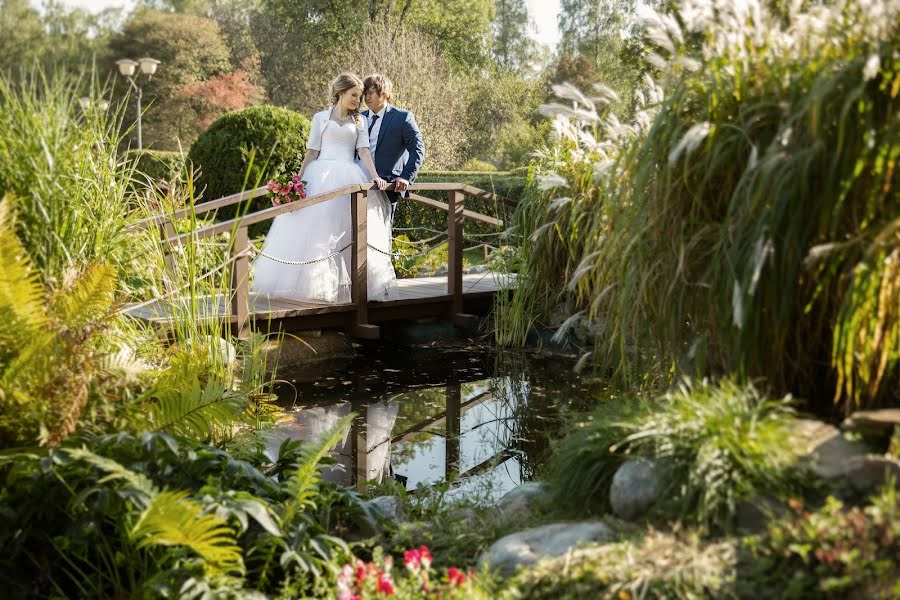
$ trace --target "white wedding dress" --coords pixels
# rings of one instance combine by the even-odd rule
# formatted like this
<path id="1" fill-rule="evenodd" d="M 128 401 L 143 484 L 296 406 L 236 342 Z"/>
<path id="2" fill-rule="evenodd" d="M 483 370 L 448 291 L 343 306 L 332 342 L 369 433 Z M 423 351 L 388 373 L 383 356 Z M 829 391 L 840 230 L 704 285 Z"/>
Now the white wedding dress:
<path id="1" fill-rule="evenodd" d="M 350 302 L 350 248 L 329 258 L 351 242 L 351 213 L 350 196 L 346 195 L 276 217 L 265 240 L 262 253 L 289 263 L 316 261 L 305 265 L 287 264 L 260 255 L 253 263 L 252 291 L 272 297 L 338 304 Z M 331 110 L 316 113 L 311 124 L 308 150 L 320 150 L 318 158 L 307 165 L 303 178 L 306 182 L 307 197 L 324 193 L 352 184 L 370 182 L 371 178 L 362 166 L 354 161 L 355 149 L 369 146 L 366 121 L 341 125 L 330 119 Z M 398 298 L 395 273 L 390 258 L 391 244 L 390 203 L 385 194 L 376 190 L 367 192 L 367 236 L 369 245 L 367 259 L 368 300 L 381 301 Z"/>

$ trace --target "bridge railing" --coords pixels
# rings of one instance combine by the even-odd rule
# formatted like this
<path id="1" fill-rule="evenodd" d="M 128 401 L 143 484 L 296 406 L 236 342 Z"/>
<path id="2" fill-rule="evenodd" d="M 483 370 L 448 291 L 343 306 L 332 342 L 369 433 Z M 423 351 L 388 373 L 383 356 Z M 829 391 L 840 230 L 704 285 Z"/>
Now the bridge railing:
<path id="1" fill-rule="evenodd" d="M 228 251 L 230 264 L 229 289 L 231 313 L 236 323 L 238 337 L 248 336 L 250 323 L 250 258 L 251 248 L 248 226 L 349 194 L 351 198 L 351 241 L 350 245 L 351 309 L 348 326 L 350 333 L 358 337 L 374 339 L 380 335 L 379 327 L 368 322 L 367 275 L 367 193 L 377 187 L 372 183 L 350 185 L 330 192 L 308 197 L 302 200 L 263 209 L 178 235 L 172 222 L 192 214 L 201 214 L 266 195 L 269 189 L 261 187 L 178 210 L 172 213 L 155 215 L 137 223 L 138 228 L 158 227 L 168 248 L 224 233 L 234 232 Z M 476 317 L 464 313 L 462 281 L 464 220 L 468 218 L 500 226 L 504 223 L 493 217 L 465 209 L 464 203 L 466 196 L 495 201 L 515 209 L 516 202 L 466 184 L 456 183 L 414 183 L 409 186 L 409 200 L 447 212 L 448 216 L 448 294 L 451 306 L 446 318 L 459 325 L 470 324 Z M 415 193 L 421 191 L 444 191 L 448 196 L 447 204 Z"/>

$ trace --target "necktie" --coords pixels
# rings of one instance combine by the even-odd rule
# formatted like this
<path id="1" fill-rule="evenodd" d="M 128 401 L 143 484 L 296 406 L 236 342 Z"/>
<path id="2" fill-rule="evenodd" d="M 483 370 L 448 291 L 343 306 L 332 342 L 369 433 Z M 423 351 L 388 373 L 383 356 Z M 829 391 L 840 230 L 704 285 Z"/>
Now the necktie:
<path id="1" fill-rule="evenodd" d="M 372 119 L 368 128 L 368 133 L 371 135 L 372 130 L 379 116 L 380 115 L 376 114 L 374 115 L 373 115 Z"/>

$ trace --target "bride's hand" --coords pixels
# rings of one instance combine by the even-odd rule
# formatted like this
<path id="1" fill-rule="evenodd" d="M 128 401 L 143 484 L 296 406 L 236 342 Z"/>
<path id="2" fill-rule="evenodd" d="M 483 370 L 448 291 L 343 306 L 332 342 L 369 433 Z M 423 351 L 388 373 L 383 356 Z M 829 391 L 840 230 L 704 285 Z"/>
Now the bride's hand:
<path id="1" fill-rule="evenodd" d="M 376 177 L 371 181 L 377 185 L 378 189 L 382 191 L 386 189 L 386 188 L 389 184 L 388 182 L 380 177 Z"/>

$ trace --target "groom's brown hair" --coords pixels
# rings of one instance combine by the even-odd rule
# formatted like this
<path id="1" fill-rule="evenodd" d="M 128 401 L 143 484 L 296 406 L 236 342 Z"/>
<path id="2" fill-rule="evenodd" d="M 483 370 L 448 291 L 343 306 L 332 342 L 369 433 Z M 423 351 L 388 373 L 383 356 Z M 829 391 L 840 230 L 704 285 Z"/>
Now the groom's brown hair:
<path id="1" fill-rule="evenodd" d="M 392 100 L 392 93 L 393 85 L 390 79 L 383 75 L 375 73 L 366 77 L 363 83 L 364 94 L 368 92 L 373 87 L 380 97 L 382 94 L 388 101 Z"/>

